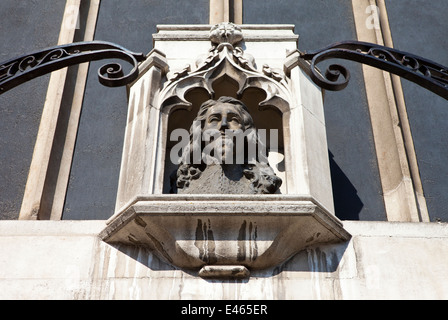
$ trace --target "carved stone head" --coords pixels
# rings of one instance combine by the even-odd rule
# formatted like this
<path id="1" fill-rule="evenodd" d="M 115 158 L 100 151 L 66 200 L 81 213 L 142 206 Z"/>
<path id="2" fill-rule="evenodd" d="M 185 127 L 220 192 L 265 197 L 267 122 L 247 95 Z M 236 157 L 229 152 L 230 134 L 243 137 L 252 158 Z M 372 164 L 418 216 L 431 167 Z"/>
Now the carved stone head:
<path id="1" fill-rule="evenodd" d="M 239 100 L 229 97 L 221 97 L 217 100 L 209 100 L 203 103 L 190 129 L 190 144 L 185 150 L 175 178 L 175 184 L 171 187 L 179 193 L 199 194 L 203 193 L 226 194 L 240 194 L 275 193 L 279 188 L 282 181 L 277 177 L 267 161 L 267 157 L 258 152 L 263 149 L 262 142 L 259 138 L 252 118 L 246 106 Z"/>

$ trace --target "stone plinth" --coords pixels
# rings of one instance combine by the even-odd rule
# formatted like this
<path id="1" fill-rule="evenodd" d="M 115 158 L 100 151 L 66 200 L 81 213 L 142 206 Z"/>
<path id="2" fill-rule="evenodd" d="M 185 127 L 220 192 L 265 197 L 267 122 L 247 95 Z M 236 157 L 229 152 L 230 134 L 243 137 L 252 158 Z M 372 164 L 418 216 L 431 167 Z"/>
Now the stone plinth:
<path id="1" fill-rule="evenodd" d="M 242 266 L 250 270 L 270 268 L 284 262 L 294 254 L 312 245 L 345 241 L 350 238 L 349 233 L 345 231 L 338 219 L 324 209 L 310 197 L 275 195 L 207 195 L 155 195 L 136 198 L 124 212 L 118 214 L 110 219 L 107 227 L 99 236 L 109 244 L 119 243 L 146 247 L 156 252 L 160 258 L 179 268 L 197 270 L 205 266 L 221 268 L 218 276 L 223 277 L 222 266 Z"/>

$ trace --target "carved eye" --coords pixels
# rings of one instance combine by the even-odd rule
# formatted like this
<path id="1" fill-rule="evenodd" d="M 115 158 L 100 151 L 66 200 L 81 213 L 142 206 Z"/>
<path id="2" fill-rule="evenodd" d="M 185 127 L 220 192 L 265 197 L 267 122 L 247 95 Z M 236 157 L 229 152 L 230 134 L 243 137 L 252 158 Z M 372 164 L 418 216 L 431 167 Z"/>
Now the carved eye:
<path id="1" fill-rule="evenodd" d="M 209 118 L 209 123 L 218 122 L 222 119 L 217 115 L 211 115 Z"/>
<path id="2" fill-rule="evenodd" d="M 233 122 L 231 123 L 239 124 L 241 123 L 241 119 L 236 115 L 229 115 L 228 118 L 228 122 Z"/>

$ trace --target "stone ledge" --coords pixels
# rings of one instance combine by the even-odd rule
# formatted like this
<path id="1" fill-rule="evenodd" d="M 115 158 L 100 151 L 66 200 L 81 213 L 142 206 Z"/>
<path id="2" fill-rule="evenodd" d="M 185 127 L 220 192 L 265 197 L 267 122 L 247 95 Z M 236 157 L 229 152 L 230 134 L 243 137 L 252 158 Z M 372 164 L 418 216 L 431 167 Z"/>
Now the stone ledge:
<path id="1" fill-rule="evenodd" d="M 343 221 L 344 228 L 353 236 L 372 237 L 398 237 L 407 238 L 405 237 L 414 238 L 448 238 L 448 223 L 432 222 L 406 222 L 372 221 Z"/>
<path id="2" fill-rule="evenodd" d="M 102 240 L 110 244 L 122 244 L 146 247 L 156 252 L 160 258 L 179 268 L 197 270 L 208 265 L 239 265 L 253 270 L 270 268 L 282 263 L 296 253 L 312 245 L 347 241 L 351 237 L 338 219 L 307 197 L 287 196 L 222 196 L 218 195 L 198 196 L 160 195 L 154 196 L 140 197 L 127 208 L 108 221 L 108 225 L 99 235 Z"/>
<path id="3" fill-rule="evenodd" d="M 153 41 L 160 41 L 187 40 L 192 41 L 210 41 L 209 37 L 210 35 L 210 30 L 213 25 L 157 25 L 157 29 L 158 33 L 153 34 Z M 286 25 L 238 25 L 242 29 L 245 41 L 298 41 L 299 36 L 294 33 L 294 25 L 284 24 Z"/>
<path id="4" fill-rule="evenodd" d="M 62 220 L 58 221 L 54 220 L 2 220 L 0 223 L 0 237 L 19 236 L 96 236 L 104 231 L 105 228 L 110 224 L 111 220 Z M 448 223 L 434 222 L 400 222 L 378 221 L 351 221 L 345 220 L 341 222 L 345 230 L 354 237 L 400 237 L 425 238 L 448 238 Z"/>
<path id="5" fill-rule="evenodd" d="M 106 220 L 64 220 L 60 221 L 56 220 L 4 220 L 0 222 L 0 237 L 13 236 L 11 237 L 26 236 L 65 236 L 63 237 L 72 236 L 97 236 L 100 232 L 100 231 L 106 227 Z"/>

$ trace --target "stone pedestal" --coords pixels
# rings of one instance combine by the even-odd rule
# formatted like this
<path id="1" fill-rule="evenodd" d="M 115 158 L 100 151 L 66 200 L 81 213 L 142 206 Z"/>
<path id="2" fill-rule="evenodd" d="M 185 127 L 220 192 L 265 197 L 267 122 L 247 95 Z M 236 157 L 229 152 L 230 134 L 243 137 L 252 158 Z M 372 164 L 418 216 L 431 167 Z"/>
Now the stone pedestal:
<path id="1" fill-rule="evenodd" d="M 146 247 L 157 252 L 162 259 L 175 266 L 184 269 L 196 270 L 209 266 L 201 272 L 212 278 L 214 271 L 219 270 L 218 276 L 234 277 L 233 272 L 242 266 L 250 270 L 265 269 L 280 264 L 302 249 L 317 244 L 334 243 L 350 239 L 350 235 L 343 228 L 339 220 L 325 210 L 310 197 L 283 195 L 217 195 L 212 197 L 203 195 L 155 195 L 139 197 L 122 213 L 110 222 L 108 226 L 99 236 L 109 243 L 120 243 Z M 238 271 L 234 276 L 241 277 Z"/>

